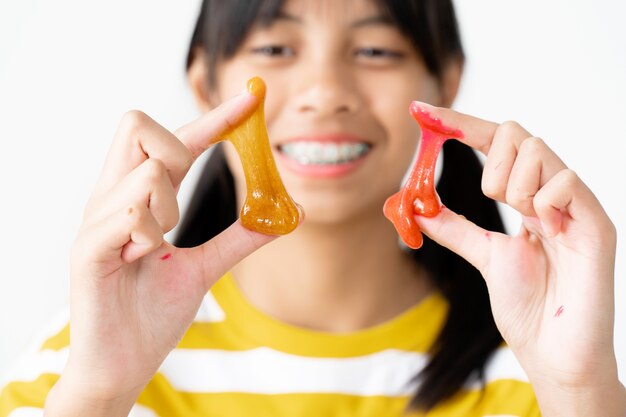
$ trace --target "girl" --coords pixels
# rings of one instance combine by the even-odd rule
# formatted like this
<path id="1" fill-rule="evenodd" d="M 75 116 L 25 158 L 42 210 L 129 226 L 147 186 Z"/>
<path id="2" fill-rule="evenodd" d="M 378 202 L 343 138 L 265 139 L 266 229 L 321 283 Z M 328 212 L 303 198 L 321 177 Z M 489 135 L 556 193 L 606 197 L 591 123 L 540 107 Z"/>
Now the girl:
<path id="1" fill-rule="evenodd" d="M 623 416 L 626 411 L 626 392 L 618 380 L 612 338 L 615 229 L 591 192 L 542 141 L 514 122 L 497 124 L 447 110 L 454 100 L 462 72 L 463 54 L 451 3 L 443 0 L 379 1 L 286 0 L 204 1 L 188 58 L 188 78 L 198 104 L 206 115 L 172 134 L 140 112 L 130 112 L 123 118 L 72 253 L 71 325 L 43 343 L 36 371 L 5 386 L 0 401 L 0 416 L 24 414 L 45 407 L 47 416 L 115 416 L 288 415 L 320 415 L 537 416 Z M 238 92 L 253 75 L 260 75 L 268 85 L 266 117 L 275 157 L 287 189 L 306 211 L 306 219 L 293 234 L 278 239 L 245 230 L 235 219 L 246 191 L 242 171 L 233 148 L 218 146 L 212 153 L 174 247 L 162 239 L 179 221 L 175 192 L 195 158 L 256 102 L 254 96 Z M 405 250 L 381 210 L 385 199 L 396 191 L 416 149 L 420 130 L 406 112 L 412 99 L 430 103 L 421 105 L 448 125 L 463 130 L 467 144 L 487 155 L 484 172 L 469 147 L 453 142 L 446 145 L 438 189 L 446 207 L 435 219 L 416 218 L 432 240 L 415 252 Z M 523 215 L 523 228 L 515 237 L 506 237 L 494 204 L 482 194 L 510 205 Z"/>

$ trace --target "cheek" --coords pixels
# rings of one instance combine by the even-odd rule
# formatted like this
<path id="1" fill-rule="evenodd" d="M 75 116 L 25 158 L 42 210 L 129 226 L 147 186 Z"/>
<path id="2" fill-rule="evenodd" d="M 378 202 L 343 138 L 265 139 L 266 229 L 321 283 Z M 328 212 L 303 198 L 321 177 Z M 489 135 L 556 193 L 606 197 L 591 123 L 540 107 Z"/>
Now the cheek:
<path id="1" fill-rule="evenodd" d="M 216 69 L 216 88 L 218 95 L 220 101 L 224 101 L 245 90 L 248 80 L 258 74 L 255 74 L 238 60 L 232 59 L 218 65 Z"/>

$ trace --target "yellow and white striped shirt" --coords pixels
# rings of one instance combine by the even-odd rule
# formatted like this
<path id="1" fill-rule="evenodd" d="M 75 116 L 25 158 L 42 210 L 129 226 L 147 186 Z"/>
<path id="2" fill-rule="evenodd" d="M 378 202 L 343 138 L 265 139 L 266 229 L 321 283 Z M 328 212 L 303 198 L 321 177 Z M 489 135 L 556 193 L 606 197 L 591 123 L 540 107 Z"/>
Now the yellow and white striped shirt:
<path id="1" fill-rule="evenodd" d="M 440 294 L 434 293 L 419 304 L 386 323 L 349 334 L 332 334 L 299 328 L 277 321 L 254 308 L 239 290 L 231 274 L 226 274 L 207 295 L 193 323 L 180 343 L 165 360 L 158 372 L 141 394 L 131 412 L 130 417 L 186 417 L 315 416 L 344 417 L 423 416 L 417 413 L 404 414 L 407 403 L 417 388 L 412 379 L 427 362 L 427 352 L 445 320 L 448 304 Z M 532 388 L 510 350 L 502 346 L 491 358 L 486 371 L 487 385 L 483 392 L 479 383 L 471 380 L 457 395 L 428 413 L 427 417 L 533 417 L 540 416 Z M 46 394 L 58 379 L 68 357 L 69 341 L 69 325 L 66 320 L 31 354 L 26 355 L 0 384 L 0 417 L 41 417 Z"/>

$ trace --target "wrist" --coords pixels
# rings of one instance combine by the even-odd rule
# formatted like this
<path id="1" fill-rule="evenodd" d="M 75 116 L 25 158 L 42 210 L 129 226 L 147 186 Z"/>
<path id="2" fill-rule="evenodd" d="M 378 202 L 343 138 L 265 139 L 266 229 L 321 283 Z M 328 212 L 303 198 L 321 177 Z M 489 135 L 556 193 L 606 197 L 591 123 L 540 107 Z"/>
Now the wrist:
<path id="1" fill-rule="evenodd" d="M 591 382 L 586 385 L 575 386 L 562 385 L 543 380 L 537 381 L 531 380 L 537 399 L 543 417 L 626 417 L 626 389 L 622 383 L 615 378 L 614 380 L 605 380 L 600 383 Z"/>
<path id="2" fill-rule="evenodd" d="M 127 417 L 141 390 L 135 390 L 125 393 L 117 393 L 113 395 L 109 392 L 102 392 L 94 387 L 93 381 L 85 381 L 75 377 L 72 371 L 66 370 L 46 397 L 44 417 L 75 417 L 88 415 L 92 417 Z"/>

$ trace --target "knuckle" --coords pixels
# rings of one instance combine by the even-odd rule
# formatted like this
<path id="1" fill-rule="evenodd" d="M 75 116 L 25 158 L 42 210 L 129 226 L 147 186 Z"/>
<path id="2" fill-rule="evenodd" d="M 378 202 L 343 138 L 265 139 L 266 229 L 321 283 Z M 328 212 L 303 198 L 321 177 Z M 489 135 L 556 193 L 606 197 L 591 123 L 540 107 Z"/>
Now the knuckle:
<path id="1" fill-rule="evenodd" d="M 149 158 L 144 162 L 143 173 L 145 179 L 148 183 L 153 184 L 160 182 L 167 174 L 167 169 L 164 163 L 160 160 L 156 158 Z"/>
<path id="2" fill-rule="evenodd" d="M 509 120 L 502 123 L 496 128 L 496 135 L 499 136 L 506 137 L 515 134 L 519 133 L 520 131 L 524 131 L 523 127 L 516 121 Z"/>
<path id="3" fill-rule="evenodd" d="M 568 168 L 566 168 L 558 172 L 553 180 L 554 183 L 558 185 L 559 188 L 566 190 L 572 190 L 577 188 L 583 183 L 575 172 Z"/>
<path id="4" fill-rule="evenodd" d="M 484 195 L 492 199 L 497 200 L 500 196 L 501 192 L 501 188 L 498 183 L 491 178 L 485 175 L 484 174 L 481 183 L 481 188 Z"/>
<path id="5" fill-rule="evenodd" d="M 145 113 L 139 110 L 130 110 L 125 113 L 122 118 L 120 125 L 124 130 L 127 134 L 131 135 L 136 134 L 141 131 L 146 124 L 151 120 Z"/>
<path id="6" fill-rule="evenodd" d="M 546 147 L 545 142 L 541 138 L 535 137 L 529 137 L 523 141 L 520 145 L 519 152 L 521 153 L 528 154 L 534 156 L 538 155 L 544 152 Z"/>
<path id="7" fill-rule="evenodd" d="M 572 188 L 576 186 L 580 183 L 580 179 L 576 173 L 577 172 L 567 168 L 562 170 L 559 174 L 563 187 Z"/>

